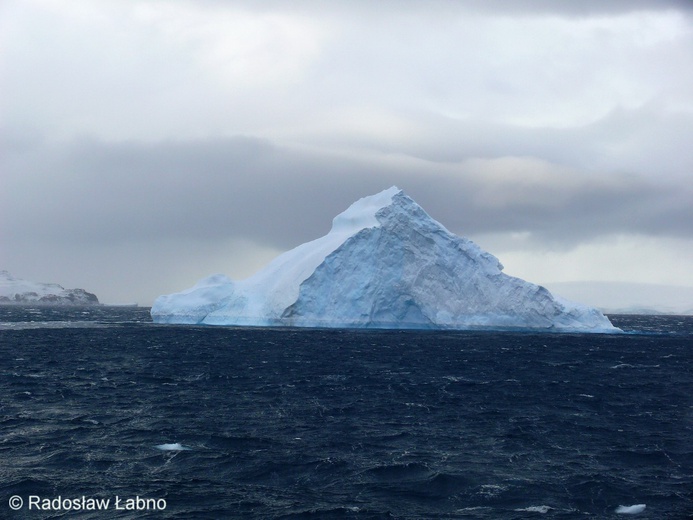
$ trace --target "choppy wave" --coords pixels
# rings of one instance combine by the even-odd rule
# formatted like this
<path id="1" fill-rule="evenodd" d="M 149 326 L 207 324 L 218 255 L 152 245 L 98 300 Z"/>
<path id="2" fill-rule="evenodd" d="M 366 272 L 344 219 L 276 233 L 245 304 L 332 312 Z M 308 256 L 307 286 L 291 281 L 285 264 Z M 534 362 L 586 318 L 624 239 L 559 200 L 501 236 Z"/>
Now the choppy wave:
<path id="1" fill-rule="evenodd" d="M 50 321 L 28 321 L 6 322 L 0 322 L 0 330 L 16 330 L 39 329 L 79 328 L 95 328 L 106 327 L 109 325 L 92 321 L 68 321 L 64 320 L 60 321 L 56 320 Z"/>
<path id="2" fill-rule="evenodd" d="M 691 331 L 615 336 L 319 330 L 277 330 L 154 326 L 147 324 L 140 309 L 121 309 L 94 315 L 15 316 L 17 322 L 41 322 L 41 326 L 0 330 L 0 471 L 2 496 L 89 497 L 139 496 L 166 500 L 167 508 L 144 518 L 461 518 L 484 519 L 565 518 L 618 518 L 630 514 L 646 518 L 686 518 L 693 513 L 693 485 Z M 90 321 L 98 326 L 43 326 L 48 321 L 72 323 Z M 0 517 L 13 518 L 6 502 L 0 505 Z M 36 511 L 32 518 L 57 518 L 59 514 Z M 86 513 L 78 518 L 104 518 Z"/>

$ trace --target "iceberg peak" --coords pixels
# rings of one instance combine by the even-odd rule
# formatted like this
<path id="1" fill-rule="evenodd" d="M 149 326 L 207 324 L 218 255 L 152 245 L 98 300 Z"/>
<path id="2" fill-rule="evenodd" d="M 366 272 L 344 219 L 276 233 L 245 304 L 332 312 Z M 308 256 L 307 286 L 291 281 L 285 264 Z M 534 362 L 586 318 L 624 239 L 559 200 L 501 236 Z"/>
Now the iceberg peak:
<path id="1" fill-rule="evenodd" d="M 346 234 L 350 235 L 367 228 L 378 227 L 380 224 L 376 217 L 378 212 L 392 204 L 394 196 L 404 192 L 395 186 L 373 195 L 361 198 L 355 202 L 347 209 L 335 217 L 332 224 L 331 233 Z"/>
<path id="2" fill-rule="evenodd" d="M 329 234 L 283 253 L 250 278 L 235 282 L 222 275 L 209 276 L 187 291 L 158 297 L 151 310 L 153 321 L 163 323 L 195 323 L 225 325 L 326 327 L 449 329 L 535 329 L 557 331 L 618 332 L 603 314 L 595 309 L 556 298 L 545 288 L 504 274 L 499 260 L 469 240 L 455 235 L 434 219 L 400 189 L 394 186 L 377 194 L 360 199 L 335 217 Z"/>

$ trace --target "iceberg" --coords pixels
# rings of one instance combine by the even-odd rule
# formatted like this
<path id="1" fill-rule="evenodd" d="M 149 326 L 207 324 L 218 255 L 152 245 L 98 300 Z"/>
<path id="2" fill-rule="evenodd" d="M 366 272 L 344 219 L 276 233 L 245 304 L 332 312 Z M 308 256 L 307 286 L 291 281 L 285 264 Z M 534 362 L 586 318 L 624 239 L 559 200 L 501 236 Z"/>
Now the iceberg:
<path id="1" fill-rule="evenodd" d="M 505 274 L 498 259 L 469 240 L 455 235 L 431 217 L 413 200 L 395 186 L 377 194 L 360 199 L 335 218 L 328 234 L 282 254 L 250 278 L 236 282 L 219 273 L 202 280 L 188 290 L 158 297 L 150 312 L 155 323 L 255 326 L 426 329 L 492 329 L 603 332 L 619 332 L 602 313 L 593 308 L 555 297 L 545 288 Z"/>

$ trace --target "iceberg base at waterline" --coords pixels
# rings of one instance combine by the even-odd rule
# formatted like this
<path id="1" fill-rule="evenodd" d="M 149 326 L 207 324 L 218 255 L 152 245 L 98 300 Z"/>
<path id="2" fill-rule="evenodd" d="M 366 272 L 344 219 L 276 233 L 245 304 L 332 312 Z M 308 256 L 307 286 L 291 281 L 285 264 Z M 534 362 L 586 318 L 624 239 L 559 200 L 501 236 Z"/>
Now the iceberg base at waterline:
<path id="1" fill-rule="evenodd" d="M 395 186 L 378 194 L 360 199 L 336 217 L 327 235 L 299 246 L 277 257 L 263 269 L 248 279 L 234 282 L 220 273 L 203 279 L 190 289 L 157 298 L 151 309 L 152 321 L 159 323 L 259 326 L 407 329 L 495 329 L 597 332 L 619 332 L 606 317 L 596 309 L 555 297 L 545 288 L 505 274 L 497 258 L 481 249 L 471 241 L 453 234 L 427 214 L 418 204 Z"/>

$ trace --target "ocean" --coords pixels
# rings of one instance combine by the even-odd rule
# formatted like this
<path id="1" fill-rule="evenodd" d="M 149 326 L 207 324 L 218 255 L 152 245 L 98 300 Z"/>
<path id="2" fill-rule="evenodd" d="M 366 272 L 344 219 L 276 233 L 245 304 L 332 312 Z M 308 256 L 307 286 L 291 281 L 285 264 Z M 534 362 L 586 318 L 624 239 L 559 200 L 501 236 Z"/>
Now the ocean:
<path id="1" fill-rule="evenodd" d="M 0 308 L 0 519 L 219 519 L 248 518 L 271 519 L 453 519 L 598 518 L 693 519 L 693 317 L 655 316 L 611 316 L 613 322 L 627 333 L 607 335 L 498 332 L 454 332 L 273 329 L 154 325 L 145 308 Z"/>

